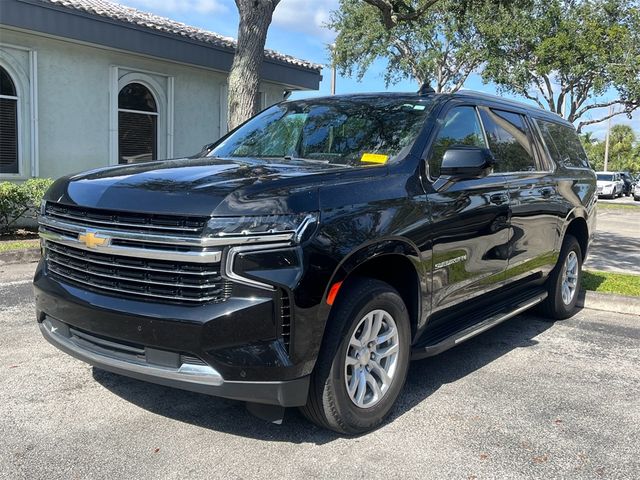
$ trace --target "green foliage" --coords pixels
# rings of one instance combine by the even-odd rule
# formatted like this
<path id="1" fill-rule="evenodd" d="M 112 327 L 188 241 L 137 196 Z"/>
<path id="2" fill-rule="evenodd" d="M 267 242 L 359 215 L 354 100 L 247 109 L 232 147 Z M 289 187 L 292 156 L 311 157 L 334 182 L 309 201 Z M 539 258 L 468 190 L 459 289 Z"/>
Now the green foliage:
<path id="1" fill-rule="evenodd" d="M 37 214 L 40 203 L 46 191 L 53 182 L 49 179 L 31 179 L 22 183 L 6 182 L 0 182 L 0 233 L 5 233 L 11 230 L 11 229 L 20 218 L 34 218 Z"/>
<path id="2" fill-rule="evenodd" d="M 32 240 L 10 241 L 0 242 L 0 253 L 11 251 L 20 250 L 34 249 L 38 248 L 39 244 L 39 240 L 36 239 Z"/>
<path id="3" fill-rule="evenodd" d="M 387 67 L 384 77 L 387 86 L 405 79 L 414 79 L 418 87 L 424 83 L 430 83 L 436 91 L 455 91 L 461 88 L 470 73 L 477 69 L 483 60 L 482 51 L 479 47 L 481 40 L 475 27 L 481 9 L 472 8 L 471 3 L 464 5 L 453 0 L 388 2 L 396 5 L 389 16 L 375 1 L 341 0 L 339 9 L 333 12 L 329 26 L 338 33 L 333 51 L 333 60 L 343 75 L 355 76 L 360 80 L 376 59 L 386 59 Z"/>
<path id="4" fill-rule="evenodd" d="M 586 1 L 564 0 L 533 0 L 531 8 L 511 9 L 500 8 L 493 9 L 493 19 L 478 26 L 485 46 L 487 61 L 482 71 L 483 79 L 497 84 L 503 91 L 523 96 L 537 102 L 539 106 L 557 113 L 572 122 L 580 120 L 578 128 L 607 119 L 606 106 L 619 105 L 616 114 L 630 113 L 640 106 L 640 9 L 638 0 L 594 0 Z M 616 97 L 608 100 L 601 100 L 601 96 L 615 91 Z"/>
<path id="5" fill-rule="evenodd" d="M 610 138 L 608 171 L 627 171 L 635 174 L 640 173 L 640 145 L 633 129 L 628 125 L 614 125 L 611 130 Z M 594 141 L 590 134 L 583 134 L 581 139 L 591 165 L 597 171 L 604 171 L 605 141 Z"/>

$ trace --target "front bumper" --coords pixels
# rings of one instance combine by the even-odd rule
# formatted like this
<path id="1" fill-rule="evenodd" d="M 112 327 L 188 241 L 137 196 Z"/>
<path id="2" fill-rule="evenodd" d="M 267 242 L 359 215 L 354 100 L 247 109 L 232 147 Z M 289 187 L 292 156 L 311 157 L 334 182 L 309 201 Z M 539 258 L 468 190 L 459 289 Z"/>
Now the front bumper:
<path id="1" fill-rule="evenodd" d="M 147 360 L 135 362 L 100 353 L 84 346 L 82 340 L 72 335 L 69 326 L 51 317 L 46 317 L 40 324 L 40 330 L 47 341 L 64 352 L 93 366 L 118 374 L 171 387 L 238 400 L 289 407 L 304 405 L 306 401 L 309 382 L 309 376 L 289 381 L 255 382 L 225 381 L 220 373 L 210 366 L 188 363 L 181 363 L 174 366 L 154 364 Z M 154 351 L 155 358 L 167 360 L 171 360 L 171 352 Z"/>
<path id="2" fill-rule="evenodd" d="M 37 314 L 41 332 L 48 341 L 61 350 L 94 366 L 119 374 L 172 387 L 238 400 L 289 407 L 305 405 L 313 362 L 303 360 L 294 363 L 282 342 L 276 314 L 277 294 L 268 292 L 258 295 L 239 289 L 227 301 L 217 304 L 190 306 L 155 303 L 115 297 L 84 289 L 50 278 L 42 261 L 34 279 Z"/>

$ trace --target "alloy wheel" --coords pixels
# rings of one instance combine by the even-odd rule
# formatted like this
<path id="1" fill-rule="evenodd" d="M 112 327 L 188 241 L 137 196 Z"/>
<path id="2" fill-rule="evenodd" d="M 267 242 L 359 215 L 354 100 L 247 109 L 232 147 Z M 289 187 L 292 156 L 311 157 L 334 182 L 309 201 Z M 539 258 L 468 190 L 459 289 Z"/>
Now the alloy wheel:
<path id="1" fill-rule="evenodd" d="M 562 299 L 565 305 L 570 305 L 574 298 L 578 287 L 578 274 L 579 264 L 577 255 L 575 251 L 570 251 L 565 260 L 562 275 Z"/>
<path id="2" fill-rule="evenodd" d="M 400 346 L 398 329 L 395 320 L 386 310 L 373 310 L 365 315 L 359 322 L 350 339 L 346 354 L 345 365 L 345 380 L 348 394 L 351 400 L 358 408 L 370 408 L 379 402 L 389 390 L 397 370 L 398 358 Z"/>

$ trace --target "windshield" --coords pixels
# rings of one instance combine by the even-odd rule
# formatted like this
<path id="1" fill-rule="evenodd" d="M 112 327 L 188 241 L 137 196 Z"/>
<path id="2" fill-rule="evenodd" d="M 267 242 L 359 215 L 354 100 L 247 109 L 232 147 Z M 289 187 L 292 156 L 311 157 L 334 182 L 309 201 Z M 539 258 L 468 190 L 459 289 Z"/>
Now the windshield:
<path id="1" fill-rule="evenodd" d="M 613 181 L 613 175 L 611 174 L 606 174 L 598 173 L 597 176 L 597 180 L 604 181 Z"/>
<path id="2" fill-rule="evenodd" d="M 351 166 L 360 166 L 386 163 L 400 158 L 408 152 L 418 134 L 433 103 L 429 99 L 415 98 L 410 99 L 365 97 L 357 99 L 338 98 L 287 102 L 273 106 L 252 119 L 233 133 L 211 151 L 210 156 L 229 157 L 279 158 L 283 161 L 303 160 Z"/>

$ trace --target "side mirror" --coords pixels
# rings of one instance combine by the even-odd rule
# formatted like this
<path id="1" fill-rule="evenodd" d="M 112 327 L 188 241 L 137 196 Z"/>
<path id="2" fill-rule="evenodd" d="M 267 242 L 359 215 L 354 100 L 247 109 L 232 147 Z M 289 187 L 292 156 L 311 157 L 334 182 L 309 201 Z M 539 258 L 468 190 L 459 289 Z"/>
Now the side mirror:
<path id="1" fill-rule="evenodd" d="M 445 151 L 440 170 L 441 177 L 448 177 L 449 181 L 476 179 L 482 178 L 488 175 L 491 171 L 496 162 L 494 157 L 490 150 L 483 148 L 474 147 L 456 146 Z"/>

